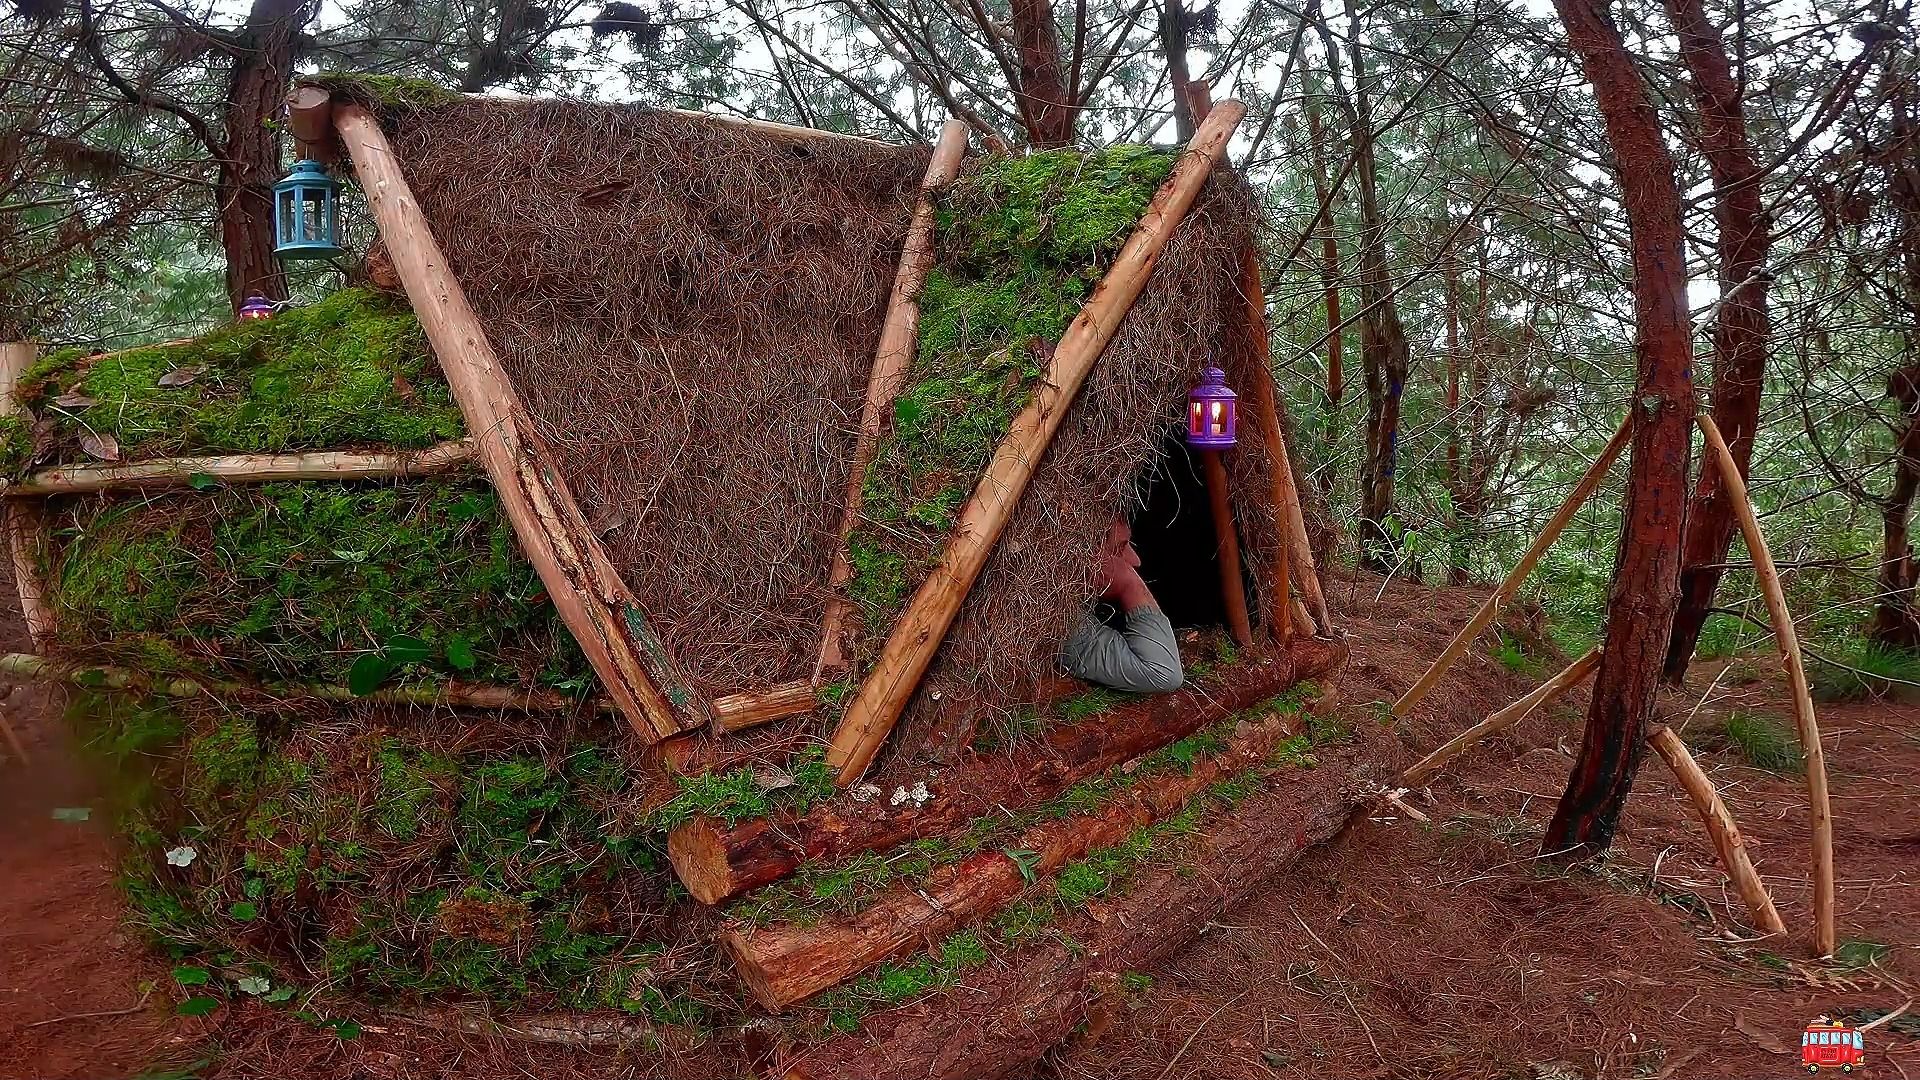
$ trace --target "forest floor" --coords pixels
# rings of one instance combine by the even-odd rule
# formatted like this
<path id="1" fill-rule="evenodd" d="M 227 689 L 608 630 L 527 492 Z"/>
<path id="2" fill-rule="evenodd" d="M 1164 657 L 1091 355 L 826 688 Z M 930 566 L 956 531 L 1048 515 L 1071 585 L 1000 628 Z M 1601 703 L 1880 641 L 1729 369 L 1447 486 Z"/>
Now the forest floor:
<path id="1" fill-rule="evenodd" d="M 1753 657 L 1701 666 L 1665 707 L 1728 799 L 1791 930 L 1789 940 L 1754 941 L 1687 801 L 1656 758 L 1644 765 L 1615 851 L 1602 867 L 1568 870 L 1536 859 L 1539 839 L 1565 777 L 1586 698 L 1582 691 L 1469 754 L 1413 801 L 1432 821 L 1365 815 L 1210 926 L 1200 939 L 1155 971 L 1147 993 L 1035 1067 L 1031 1079 L 1200 1077 L 1371 1080 L 1378 1078 L 1758 1078 L 1798 1073 L 1798 1032 L 1820 1012 L 1889 1011 L 1920 995 L 1920 705 L 1878 702 L 1823 705 L 1820 711 L 1833 787 L 1842 963 L 1810 963 L 1805 782 L 1749 766 L 1724 731 L 1729 715 L 1789 716 L 1777 661 Z M 215 1027 L 169 1015 L 165 968 L 121 930 L 104 805 L 68 749 L 55 703 L 24 687 L 2 705 L 27 742 L 32 765 L 0 764 L 0 1080 L 124 1080 L 155 1060 L 177 1065 L 217 1058 L 201 1075 L 444 1078 L 652 1076 L 649 1064 L 600 1051 L 461 1034 L 382 1017 L 351 1042 L 264 1010 L 234 1011 Z M 1341 696 L 1357 717 L 1410 684 L 1484 593 L 1430 588 L 1361 576 L 1330 583 L 1355 650 Z M 1507 667 L 1479 654 L 1461 664 L 1401 733 L 1409 756 L 1437 744 L 1551 673 L 1548 658 Z M 1920 1080 L 1920 1016 L 1911 1013 L 1868 1034 L 1868 1075 Z M 15 617 L 0 644 L 24 646 Z"/>

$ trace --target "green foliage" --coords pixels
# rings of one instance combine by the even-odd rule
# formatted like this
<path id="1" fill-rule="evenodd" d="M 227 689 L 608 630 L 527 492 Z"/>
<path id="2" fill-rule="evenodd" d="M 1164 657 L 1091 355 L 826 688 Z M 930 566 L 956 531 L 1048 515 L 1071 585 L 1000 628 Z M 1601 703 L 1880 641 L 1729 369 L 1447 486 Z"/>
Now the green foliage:
<path id="1" fill-rule="evenodd" d="M 1523 644 L 1518 638 L 1503 631 L 1497 631 L 1496 642 L 1491 652 L 1493 659 L 1508 671 L 1520 674 L 1533 674 L 1538 666 L 1533 658 L 1528 655 Z"/>
<path id="2" fill-rule="evenodd" d="M 1849 940 L 1840 943 L 1836 948 L 1833 958 L 1834 965 L 1850 970 L 1858 970 L 1877 965 L 1879 961 L 1891 952 L 1891 947 L 1887 945 L 1863 940 Z"/>
<path id="3" fill-rule="evenodd" d="M 1780 718 L 1766 713 L 1738 710 L 1729 715 L 1726 725 L 1726 737 L 1743 759 L 1755 767 L 1782 773 L 1798 773 L 1804 771 L 1804 757 L 1796 735 Z"/>
<path id="4" fill-rule="evenodd" d="M 1920 654 L 1851 635 L 1818 650 L 1819 654 L 1835 662 L 1822 662 L 1818 656 L 1809 655 L 1811 689 L 1818 700 L 1833 702 L 1864 700 L 1886 696 L 1899 687 L 1920 685 Z"/>
<path id="5" fill-rule="evenodd" d="M 23 378 L 22 388 L 62 441 L 75 444 L 85 432 L 112 437 L 129 458 L 195 453 L 259 453 L 368 446 L 419 448 L 464 434 L 463 420 L 437 373 L 418 322 L 405 304 L 370 289 L 343 289 L 309 306 L 289 309 L 270 319 L 239 321 L 189 342 L 137 348 L 89 361 L 69 351 L 49 357 Z M 9 457 L 6 465 L 18 473 L 25 459 Z M 17 450 L 18 436 L 8 432 L 6 445 Z"/>
<path id="6" fill-rule="evenodd" d="M 1742 619 L 1719 613 L 1710 614 L 1702 628 L 1696 647 L 1695 657 L 1699 660 L 1721 659 L 1732 656 L 1741 650 L 1753 637 L 1754 628 Z"/>
<path id="7" fill-rule="evenodd" d="M 1118 147 L 1089 154 L 1067 149 L 991 160 L 951 189 L 939 216 L 938 262 L 922 289 L 919 350 L 894 406 L 891 423 L 863 480 L 863 513 L 849 546 L 852 575 L 846 589 L 868 628 L 887 628 L 950 531 L 994 447 L 1027 401 L 1045 363 L 1041 351 L 1060 339 L 1169 170 L 1173 155 L 1140 147 Z"/>
<path id="8" fill-rule="evenodd" d="M 832 797 L 836 793 L 833 770 L 825 763 L 823 746 L 810 747 L 788 763 L 783 776 L 776 778 L 752 766 L 742 766 L 727 772 L 675 777 L 680 789 L 674 798 L 654 812 L 653 821 L 664 830 L 701 815 L 718 818 L 731 825 L 747 819 L 765 816 L 777 809 L 799 810 Z"/>
<path id="9" fill-rule="evenodd" d="M 387 487 L 359 487 L 319 482 L 272 484 L 123 504 L 83 504 L 57 536 L 50 595 L 69 645 L 136 668 L 277 682 L 349 684 L 356 692 L 368 692 L 398 673 L 404 681 L 440 681 L 452 673 L 507 684 L 537 680 L 566 688 L 583 685 L 587 668 L 572 639 L 562 631 L 491 492 L 470 481 L 429 481 Z"/>

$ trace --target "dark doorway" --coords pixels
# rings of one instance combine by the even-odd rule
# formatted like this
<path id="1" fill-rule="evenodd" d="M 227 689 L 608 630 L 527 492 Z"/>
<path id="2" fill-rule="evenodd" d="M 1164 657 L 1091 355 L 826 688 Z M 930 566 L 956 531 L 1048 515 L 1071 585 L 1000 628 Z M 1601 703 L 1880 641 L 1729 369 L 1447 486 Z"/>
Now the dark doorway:
<path id="1" fill-rule="evenodd" d="M 1186 446 L 1183 427 L 1177 427 L 1163 440 L 1156 463 L 1141 480 L 1146 502 L 1131 521 L 1134 545 L 1141 558 L 1141 574 L 1175 628 L 1224 626 L 1225 608 L 1219 581 L 1218 547 L 1198 452 Z M 1243 589 L 1252 587 L 1246 579 L 1243 557 Z"/>

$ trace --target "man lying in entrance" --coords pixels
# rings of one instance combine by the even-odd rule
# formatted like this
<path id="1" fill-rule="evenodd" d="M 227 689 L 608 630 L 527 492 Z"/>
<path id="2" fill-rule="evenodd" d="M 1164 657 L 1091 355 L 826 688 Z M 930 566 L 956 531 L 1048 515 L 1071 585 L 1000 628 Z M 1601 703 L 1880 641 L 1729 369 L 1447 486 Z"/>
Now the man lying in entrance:
<path id="1" fill-rule="evenodd" d="M 1181 688 L 1184 676 L 1173 627 L 1138 572 L 1140 558 L 1131 543 L 1130 525 L 1122 518 L 1112 523 L 1102 548 L 1100 571 L 1095 583 L 1101 590 L 1099 599 L 1120 609 L 1125 629 L 1117 629 L 1102 619 L 1097 606 L 1083 616 L 1061 649 L 1060 664 L 1071 676 L 1093 683 L 1135 693 L 1165 693 Z"/>

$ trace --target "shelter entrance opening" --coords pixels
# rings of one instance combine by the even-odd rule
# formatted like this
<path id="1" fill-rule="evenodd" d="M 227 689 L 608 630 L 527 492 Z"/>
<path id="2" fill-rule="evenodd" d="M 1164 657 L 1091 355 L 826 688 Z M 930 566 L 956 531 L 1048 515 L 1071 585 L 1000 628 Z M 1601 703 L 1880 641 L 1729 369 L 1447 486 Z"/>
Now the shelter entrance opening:
<path id="1" fill-rule="evenodd" d="M 1185 444 L 1184 427 L 1176 427 L 1163 439 L 1156 460 L 1139 482 L 1144 488 L 1144 506 L 1130 519 L 1134 546 L 1141 559 L 1140 573 L 1174 627 L 1181 629 L 1225 626 L 1226 612 L 1219 577 L 1219 546 L 1209 507 L 1208 495 L 1198 451 Z M 1252 611 L 1252 582 L 1247 580 L 1243 561 L 1243 588 L 1247 590 Z"/>

